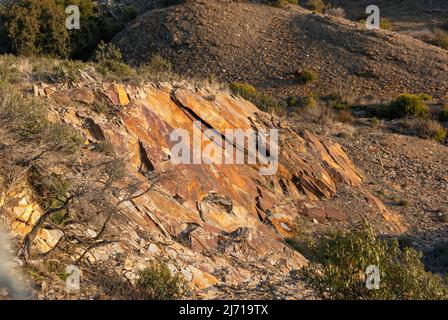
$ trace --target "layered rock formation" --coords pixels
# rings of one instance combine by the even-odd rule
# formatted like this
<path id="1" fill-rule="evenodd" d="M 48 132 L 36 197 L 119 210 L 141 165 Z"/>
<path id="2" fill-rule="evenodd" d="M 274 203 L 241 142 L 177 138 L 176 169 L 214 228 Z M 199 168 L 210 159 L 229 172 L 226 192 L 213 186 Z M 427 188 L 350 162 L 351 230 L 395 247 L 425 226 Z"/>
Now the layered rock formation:
<path id="1" fill-rule="evenodd" d="M 302 214 L 315 224 L 346 223 L 350 210 L 339 212 L 326 208 L 323 202 L 335 195 L 340 187 L 351 189 L 354 195 L 365 197 L 376 219 L 380 220 L 392 231 L 401 230 L 400 220 L 377 199 L 363 189 L 360 175 L 339 144 L 327 140 L 322 141 L 309 131 L 297 132 L 271 116 L 261 112 L 249 102 L 223 91 L 203 87 L 195 88 L 178 84 L 149 85 L 138 87 L 113 84 L 83 85 L 75 86 L 34 86 L 34 94 L 48 98 L 52 120 L 71 124 L 84 134 L 86 149 L 108 141 L 120 158 L 124 159 L 127 177 L 142 181 L 158 178 L 157 186 L 147 192 L 135 190 L 136 197 L 123 202 L 118 216 L 113 217 L 111 231 L 119 241 L 92 250 L 85 256 L 90 262 L 106 261 L 116 254 L 124 254 L 126 259 L 123 265 L 117 266 L 120 273 L 131 280 L 135 279 L 135 273 L 152 259 L 162 257 L 167 260 L 173 272 L 181 272 L 200 296 L 215 297 L 221 285 L 240 285 L 255 286 L 268 275 L 282 279 L 289 278 L 289 274 L 306 264 L 306 259 L 286 244 L 284 238 L 295 236 L 295 218 Z M 202 121 L 202 130 L 213 129 L 224 137 L 227 129 L 280 130 L 278 172 L 271 176 L 259 175 L 260 165 L 212 164 L 173 164 L 171 152 L 174 142 L 169 140 L 172 130 L 182 128 L 191 133 L 194 121 Z M 26 235 L 42 212 L 33 201 L 32 192 L 24 185 L 15 194 L 16 202 L 8 211 L 11 228 L 19 235 Z M 34 243 L 41 253 L 48 252 L 61 236 L 57 230 L 47 230 L 43 228 Z M 112 118 L 94 112 L 92 106 L 102 101 L 118 111 Z M 302 298 L 304 293 L 293 283 L 287 297 Z"/>

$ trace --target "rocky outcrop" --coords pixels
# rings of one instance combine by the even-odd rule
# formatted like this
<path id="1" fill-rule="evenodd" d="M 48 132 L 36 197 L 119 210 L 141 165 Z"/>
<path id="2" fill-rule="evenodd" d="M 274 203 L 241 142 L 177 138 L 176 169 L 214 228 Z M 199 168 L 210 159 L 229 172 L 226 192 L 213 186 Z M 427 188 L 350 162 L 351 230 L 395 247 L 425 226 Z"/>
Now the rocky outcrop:
<path id="1" fill-rule="evenodd" d="M 84 134 L 86 148 L 107 140 L 118 156 L 125 160 L 127 175 L 140 180 L 160 177 L 157 187 L 134 199 L 124 202 L 120 215 L 114 218 L 114 230 L 121 242 L 92 250 L 86 257 L 91 261 L 106 260 L 118 253 L 126 253 L 126 262 L 119 267 L 122 274 L 132 280 L 136 271 L 153 258 L 162 256 L 169 261 L 171 269 L 182 273 L 195 289 L 200 289 L 200 296 L 214 297 L 220 285 L 256 284 L 266 278 L 263 273 L 280 278 L 289 278 L 289 274 L 306 264 L 306 259 L 286 244 L 284 238 L 293 236 L 296 231 L 295 220 L 298 215 L 303 215 L 315 223 L 324 224 L 347 221 L 347 214 L 328 209 L 320 209 L 324 200 L 335 196 L 339 187 L 351 188 L 354 193 L 362 194 L 362 178 L 339 144 L 328 140 L 322 141 L 309 131 L 297 132 L 271 116 L 261 112 L 251 103 L 226 92 L 203 87 L 195 88 L 178 84 L 149 85 L 138 87 L 113 84 L 102 84 L 93 86 L 79 85 L 74 89 L 68 86 L 47 88 L 35 86 L 35 95 L 48 97 L 52 112 L 51 119 L 72 124 Z M 212 129 L 224 138 L 230 129 L 280 130 L 278 171 L 273 175 L 260 175 L 260 164 L 174 164 L 171 160 L 173 143 L 169 136 L 174 129 L 183 129 L 193 135 L 193 126 L 199 120 L 203 131 Z M 19 193 L 17 205 L 12 207 L 12 227 L 17 234 L 25 235 L 41 213 L 30 197 Z M 43 229 L 35 241 L 41 252 L 46 252 L 56 243 L 59 235 L 53 230 Z M 118 111 L 113 117 L 95 113 L 90 106 L 100 102 L 106 104 Z M 384 220 L 393 231 L 401 228 L 399 218 Z M 379 219 L 385 219 L 384 206 L 373 199 Z M 291 286 L 290 298 L 300 298 L 302 294 Z M 389 211 L 387 217 L 395 215 Z"/>

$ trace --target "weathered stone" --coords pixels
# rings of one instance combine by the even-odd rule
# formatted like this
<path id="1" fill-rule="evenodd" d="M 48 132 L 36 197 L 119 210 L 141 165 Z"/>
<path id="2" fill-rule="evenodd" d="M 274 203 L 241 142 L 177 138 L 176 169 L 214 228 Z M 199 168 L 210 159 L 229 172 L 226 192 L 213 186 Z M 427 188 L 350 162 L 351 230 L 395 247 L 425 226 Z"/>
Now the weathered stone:
<path id="1" fill-rule="evenodd" d="M 91 90 L 87 88 L 76 88 L 71 90 L 70 95 L 71 99 L 75 101 L 80 102 L 87 104 L 93 104 L 95 101 L 95 96 L 92 90 Z"/>

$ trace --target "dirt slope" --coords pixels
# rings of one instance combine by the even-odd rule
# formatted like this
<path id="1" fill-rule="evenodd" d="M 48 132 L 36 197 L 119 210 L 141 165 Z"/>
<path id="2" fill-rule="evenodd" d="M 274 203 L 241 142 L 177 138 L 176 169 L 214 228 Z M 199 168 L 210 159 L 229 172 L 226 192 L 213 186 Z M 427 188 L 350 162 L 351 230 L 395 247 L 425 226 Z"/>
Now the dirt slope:
<path id="1" fill-rule="evenodd" d="M 360 95 L 385 96 L 401 92 L 427 92 L 439 97 L 446 96 L 448 79 L 448 52 L 426 44 L 414 39 L 388 31 L 368 31 L 360 24 L 337 18 L 320 16 L 299 7 L 279 8 L 253 3 L 236 3 L 229 1 L 197 1 L 190 3 L 150 11 L 138 18 L 113 40 L 119 46 L 128 62 L 138 64 L 147 62 L 153 54 L 158 53 L 172 62 L 176 72 L 195 77 L 205 78 L 213 75 L 224 81 L 247 81 L 278 95 L 286 96 L 314 91 L 328 94 L 331 90 L 342 89 Z M 307 85 L 299 83 L 294 74 L 298 69 L 311 68 L 318 76 L 318 81 Z"/>

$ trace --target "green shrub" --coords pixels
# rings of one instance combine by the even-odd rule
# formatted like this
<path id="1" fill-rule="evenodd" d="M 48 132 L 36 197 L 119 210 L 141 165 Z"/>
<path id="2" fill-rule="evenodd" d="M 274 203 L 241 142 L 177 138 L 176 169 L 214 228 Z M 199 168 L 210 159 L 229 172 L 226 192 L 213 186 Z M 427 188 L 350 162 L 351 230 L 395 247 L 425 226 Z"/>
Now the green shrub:
<path id="1" fill-rule="evenodd" d="M 317 78 L 317 77 L 313 71 L 309 70 L 302 70 L 304 71 L 299 71 L 297 75 L 297 79 L 301 82 L 306 84 L 307 83 L 315 81 Z"/>
<path id="2" fill-rule="evenodd" d="M 20 62 L 19 58 L 16 57 L 12 55 L 3 55 L 0 60 L 0 79 L 3 81 L 10 83 L 17 83 L 23 80 L 23 74 L 20 72 L 19 67 Z"/>
<path id="3" fill-rule="evenodd" d="M 302 107 L 306 109 L 309 108 L 315 108 L 318 104 L 318 96 L 315 94 L 313 93 L 307 96 L 302 99 Z"/>
<path id="4" fill-rule="evenodd" d="M 328 97 L 329 103 L 330 106 L 334 109 L 338 111 L 342 110 L 346 110 L 350 108 L 351 106 L 351 98 L 347 95 L 341 92 L 334 92 Z"/>
<path id="5" fill-rule="evenodd" d="M 131 7 L 120 7 L 120 11 L 104 10 L 99 10 L 95 1 L 87 0 L 18 0 L 16 1 L 5 1 L 0 4 L 0 45 L 7 52 L 28 56 L 40 54 L 86 60 L 90 58 L 98 44 L 101 40 L 108 41 L 136 16 L 135 10 Z M 81 30 L 67 30 L 65 21 L 68 16 L 65 12 L 65 8 L 69 5 L 76 5 L 80 8 Z"/>
<path id="6" fill-rule="evenodd" d="M 429 113 L 429 109 L 423 102 L 420 96 L 412 94 L 401 94 L 394 100 L 389 104 L 388 109 L 389 116 L 393 118 L 398 118 L 408 116 L 423 118 L 427 118 Z"/>
<path id="7" fill-rule="evenodd" d="M 95 59 L 99 64 L 97 68 L 98 71 L 105 76 L 113 78 L 117 78 L 122 80 L 126 80 L 126 79 L 136 75 L 136 72 L 129 66 L 122 61 L 122 55 L 120 50 L 115 45 L 111 44 L 107 44 L 101 41 L 98 46 L 95 52 Z"/>
<path id="8" fill-rule="evenodd" d="M 252 97 L 256 95 L 257 95 L 258 92 L 257 92 L 256 88 L 251 85 L 246 83 L 236 82 L 232 82 L 229 86 L 233 93 L 242 97 L 248 100 Z"/>
<path id="9" fill-rule="evenodd" d="M 380 239 L 366 223 L 349 232 L 334 232 L 322 239 L 312 248 L 313 258 L 309 265 L 302 270 L 302 275 L 307 279 L 308 285 L 312 287 L 322 299 L 348 299 L 352 300 L 383 299 L 389 300 L 398 299 L 448 299 L 448 287 L 442 278 L 426 271 L 422 262 L 420 253 L 411 248 L 400 249 L 397 240 L 389 241 Z M 371 265 L 378 266 L 380 271 L 380 278 L 379 289 L 369 290 L 366 286 L 366 268 Z"/>
<path id="10" fill-rule="evenodd" d="M 321 0 L 310 0 L 306 2 L 305 7 L 310 10 L 316 12 L 322 13 L 326 7 L 326 4 Z"/>
<path id="11" fill-rule="evenodd" d="M 381 18 L 380 23 L 380 28 L 386 30 L 392 30 L 393 28 L 392 24 L 390 20 L 386 18 Z"/>
<path id="12" fill-rule="evenodd" d="M 448 51 L 448 31 L 447 31 L 440 29 L 435 29 L 433 33 L 433 38 L 431 41 L 431 43 L 444 49 L 447 49 Z"/>
<path id="13" fill-rule="evenodd" d="M 288 107 L 294 108 L 298 107 L 299 103 L 299 99 L 298 101 L 297 97 L 290 97 L 289 99 L 288 97 L 287 103 Z"/>
<path id="14" fill-rule="evenodd" d="M 167 266 L 161 262 L 153 262 L 150 267 L 146 268 L 140 272 L 137 283 L 137 287 L 146 298 L 153 300 L 173 300 L 182 298 L 185 288 L 185 282 L 182 277 L 177 274 L 173 276 Z"/>
<path id="15" fill-rule="evenodd" d="M 8 85 L 2 84 L 0 87 L 0 124 L 14 132 L 23 139 L 37 139 L 62 151 L 75 152 L 81 143 L 81 138 L 74 128 L 66 124 L 50 123 L 47 117 L 47 110 L 40 100 L 21 96 Z"/>
<path id="16" fill-rule="evenodd" d="M 424 93 L 420 93 L 422 94 L 419 94 L 420 99 L 423 101 L 432 101 L 433 97 L 431 95 Z"/>
<path id="17" fill-rule="evenodd" d="M 285 108 L 280 101 L 273 97 L 268 94 L 261 92 L 257 91 L 257 89 L 251 85 L 246 83 L 236 82 L 232 82 L 229 86 L 234 95 L 238 95 L 254 104 L 261 110 L 266 112 L 270 112 L 280 114 L 285 114 Z"/>
<path id="18" fill-rule="evenodd" d="M 29 171 L 28 180 L 33 189 L 38 201 L 44 210 L 53 209 L 57 209 L 64 205 L 67 199 L 70 187 L 70 183 L 61 176 L 54 173 L 43 173 L 36 167 L 32 167 Z M 50 221 L 56 225 L 60 225 L 64 223 L 67 215 L 67 210 L 63 209 L 51 214 Z"/>
<path id="19" fill-rule="evenodd" d="M 58 4 L 56 0 L 17 0 L 19 1 L 3 4 L 1 12 L 2 18 L 5 22 L 5 31 L 9 40 L 9 44 L 13 52 L 20 55 L 27 55 L 46 54 L 64 57 L 68 56 L 70 50 L 69 43 L 70 43 L 68 30 L 65 25 L 66 16 L 64 7 Z"/>
<path id="20" fill-rule="evenodd" d="M 151 80 L 160 80 L 169 79 L 172 75 L 172 65 L 170 62 L 159 55 L 155 55 L 151 57 L 149 62 L 143 65 L 138 68 L 138 73 L 139 75 Z"/>

